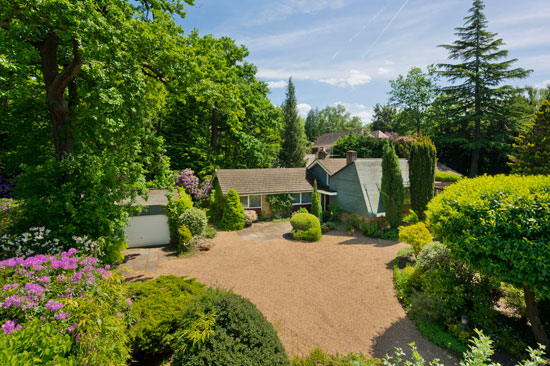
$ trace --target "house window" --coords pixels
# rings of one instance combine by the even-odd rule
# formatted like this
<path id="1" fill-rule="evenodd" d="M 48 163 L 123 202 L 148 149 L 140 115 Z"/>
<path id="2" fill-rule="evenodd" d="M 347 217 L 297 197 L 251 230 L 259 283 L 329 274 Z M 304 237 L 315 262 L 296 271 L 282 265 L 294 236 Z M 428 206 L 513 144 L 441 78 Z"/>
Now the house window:
<path id="1" fill-rule="evenodd" d="M 312 192 L 303 192 L 301 193 L 293 193 L 291 194 L 293 198 L 293 205 L 300 205 L 311 204 L 312 202 Z"/>
<path id="2" fill-rule="evenodd" d="M 240 196 L 240 201 L 243 208 L 244 209 L 260 208 L 262 207 L 261 202 L 261 195 L 247 195 L 245 196 Z"/>

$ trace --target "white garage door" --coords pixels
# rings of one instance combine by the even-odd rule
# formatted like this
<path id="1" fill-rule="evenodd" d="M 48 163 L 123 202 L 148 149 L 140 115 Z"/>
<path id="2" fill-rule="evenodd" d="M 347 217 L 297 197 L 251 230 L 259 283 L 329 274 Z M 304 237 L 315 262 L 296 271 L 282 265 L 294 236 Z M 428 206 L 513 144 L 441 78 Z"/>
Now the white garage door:
<path id="1" fill-rule="evenodd" d="M 146 215 L 144 216 L 135 216 L 131 217 L 127 227 L 125 228 L 125 232 L 129 249 L 130 248 L 164 245 L 169 244 L 170 240 L 168 221 L 167 215 Z"/>

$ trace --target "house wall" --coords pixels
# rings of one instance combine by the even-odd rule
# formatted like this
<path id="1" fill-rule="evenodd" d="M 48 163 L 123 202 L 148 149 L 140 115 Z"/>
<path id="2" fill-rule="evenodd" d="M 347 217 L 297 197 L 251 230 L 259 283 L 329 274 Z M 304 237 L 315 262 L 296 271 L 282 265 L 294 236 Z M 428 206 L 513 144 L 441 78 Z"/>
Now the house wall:
<path id="1" fill-rule="evenodd" d="M 327 179 L 327 174 L 326 172 L 322 167 L 317 164 L 312 168 L 308 170 L 315 176 L 318 181 L 328 186 L 329 183 Z"/>
<path id="2" fill-rule="evenodd" d="M 337 204 L 347 210 L 367 217 L 369 214 L 365 204 L 365 199 L 362 187 L 361 186 L 355 165 L 351 164 L 344 168 L 337 174 L 330 178 L 330 189 L 338 192 L 337 196 L 330 197 L 331 202 Z"/>

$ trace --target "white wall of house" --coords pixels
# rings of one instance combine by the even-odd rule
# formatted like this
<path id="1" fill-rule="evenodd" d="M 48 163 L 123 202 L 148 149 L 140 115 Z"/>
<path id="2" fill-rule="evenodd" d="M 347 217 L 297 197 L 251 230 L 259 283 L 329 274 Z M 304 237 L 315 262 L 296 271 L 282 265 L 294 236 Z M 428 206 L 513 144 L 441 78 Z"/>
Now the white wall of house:
<path id="1" fill-rule="evenodd" d="M 165 245 L 170 243 L 170 236 L 168 223 L 168 219 L 166 215 L 160 214 L 162 215 L 153 215 L 135 216 L 131 217 L 127 226 L 125 229 L 125 234 L 127 238 L 128 247 L 131 248 Z"/>

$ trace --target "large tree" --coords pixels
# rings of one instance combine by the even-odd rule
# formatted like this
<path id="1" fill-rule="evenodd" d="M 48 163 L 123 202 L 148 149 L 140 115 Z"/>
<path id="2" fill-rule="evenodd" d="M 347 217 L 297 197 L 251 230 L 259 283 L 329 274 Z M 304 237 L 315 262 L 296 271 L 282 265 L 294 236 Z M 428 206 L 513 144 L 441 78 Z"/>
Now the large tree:
<path id="1" fill-rule="evenodd" d="M 425 211 L 428 204 L 434 195 L 434 188 L 436 164 L 436 147 L 428 136 L 422 136 L 412 143 L 408 160 L 409 168 L 410 194 L 411 198 L 411 207 L 421 220 L 426 219 Z"/>
<path id="2" fill-rule="evenodd" d="M 397 124 L 396 128 L 400 134 L 422 133 L 426 134 L 429 126 L 426 126 L 428 110 L 438 93 L 438 87 L 431 73 L 424 73 L 419 67 L 412 67 L 405 77 L 401 74 L 396 80 L 390 80 L 391 89 L 389 92 L 391 105 L 397 107 L 399 112 L 395 119 Z"/>
<path id="3" fill-rule="evenodd" d="M 443 88 L 444 95 L 441 101 L 447 108 L 446 122 L 457 126 L 456 135 L 447 135 L 447 139 L 457 143 L 470 154 L 469 176 L 477 176 L 481 154 L 492 146 L 493 140 L 491 135 L 496 129 L 496 124 L 506 120 L 506 116 L 510 110 L 510 104 L 506 101 L 516 93 L 516 89 L 509 85 L 501 85 L 505 80 L 523 78 L 527 76 L 531 71 L 520 68 L 510 68 L 518 59 L 502 60 L 508 56 L 508 51 L 500 49 L 503 44 L 502 39 L 496 39 L 497 34 L 487 31 L 487 20 L 483 12 L 484 6 L 482 0 L 475 0 L 468 16 L 464 18 L 465 22 L 464 27 L 457 27 L 455 35 L 459 38 L 451 45 L 440 45 L 449 51 L 449 58 L 460 62 L 452 64 L 448 63 L 437 65 L 442 69 L 438 72 L 452 84 Z"/>
<path id="4" fill-rule="evenodd" d="M 378 103 L 373 107 L 373 115 L 372 122 L 370 126 L 371 131 L 378 130 L 385 132 L 395 132 L 395 118 L 397 114 L 397 108 L 391 105 L 382 105 Z"/>
<path id="5" fill-rule="evenodd" d="M 136 1 L 69 1 L 59 0 L 43 1 L 1 0 L 0 9 L 0 82 L 11 85 L 8 89 L 2 88 L 4 126 L 8 126 L 9 165 L 18 176 L 17 191 L 24 204 L 23 226 L 47 226 L 61 239 L 70 238 L 74 235 L 87 235 L 95 239 L 102 236 L 112 240 L 123 239 L 123 226 L 131 209 L 122 202 L 144 192 L 146 167 L 153 161 L 163 161 L 162 149 L 148 147 L 149 142 L 158 147 L 153 131 L 153 116 L 161 109 L 164 94 L 179 87 L 175 77 L 181 63 L 183 31 L 172 18 L 185 15 L 182 0 Z M 25 131 L 32 131 L 28 140 L 14 140 Z"/>
<path id="6" fill-rule="evenodd" d="M 304 129 L 304 125 L 301 121 L 298 115 L 297 104 L 295 93 L 295 88 L 291 78 L 289 78 L 286 94 L 286 97 L 281 107 L 283 112 L 284 120 L 284 128 L 282 132 L 282 138 L 281 149 L 279 155 L 279 160 L 282 167 L 303 167 L 305 164 L 305 149 L 306 139 Z"/>

